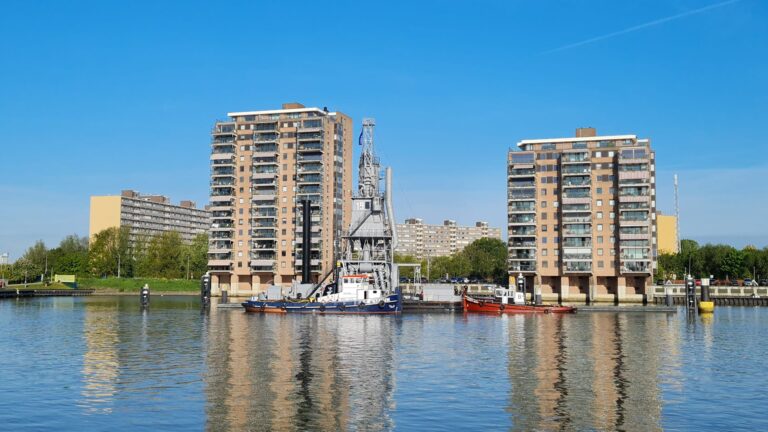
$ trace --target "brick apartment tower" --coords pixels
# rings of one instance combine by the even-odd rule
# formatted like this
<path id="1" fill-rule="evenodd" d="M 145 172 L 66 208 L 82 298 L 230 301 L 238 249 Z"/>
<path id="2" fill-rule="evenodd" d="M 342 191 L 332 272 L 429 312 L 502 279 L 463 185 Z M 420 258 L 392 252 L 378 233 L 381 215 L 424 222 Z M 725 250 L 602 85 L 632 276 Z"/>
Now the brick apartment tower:
<path id="1" fill-rule="evenodd" d="M 352 123 L 350 117 L 327 109 L 309 108 L 297 103 L 287 103 L 277 110 L 228 113 L 229 119 L 216 122 L 212 133 L 210 210 L 212 218 L 208 261 L 213 293 L 227 291 L 231 295 L 250 295 L 263 292 L 269 284 L 289 286 L 294 279 L 300 279 L 302 267 L 302 229 L 301 200 L 311 199 L 312 254 L 311 258 L 312 280 L 317 281 L 333 266 L 341 234 L 349 226 L 352 186 Z"/>
<path id="2" fill-rule="evenodd" d="M 525 276 L 528 286 L 540 291 L 545 301 L 642 301 L 650 284 L 655 262 L 656 249 L 655 156 L 647 139 L 638 139 L 636 135 L 597 136 L 594 128 L 580 128 L 574 138 L 523 140 L 508 155 L 508 236 L 510 285 L 521 272 Z"/>

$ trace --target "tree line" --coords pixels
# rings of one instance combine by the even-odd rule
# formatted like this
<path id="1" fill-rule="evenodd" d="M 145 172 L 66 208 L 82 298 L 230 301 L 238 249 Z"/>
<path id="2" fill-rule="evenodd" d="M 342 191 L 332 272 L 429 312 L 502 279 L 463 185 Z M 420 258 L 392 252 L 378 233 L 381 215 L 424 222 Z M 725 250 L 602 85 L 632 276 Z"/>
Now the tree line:
<path id="1" fill-rule="evenodd" d="M 41 239 L 26 250 L 23 256 L 16 260 L 13 264 L 2 266 L 0 274 L 13 283 L 41 281 L 49 279 L 56 274 L 72 274 L 82 277 L 147 277 L 172 279 L 187 278 L 198 278 L 207 271 L 208 236 L 204 233 L 196 236 L 191 243 L 185 244 L 178 232 L 172 231 L 149 237 L 139 237 L 132 243 L 130 239 L 129 227 L 112 227 L 99 232 L 90 240 L 75 234 L 65 237 L 57 247 L 49 249 Z"/>
<path id="2" fill-rule="evenodd" d="M 505 285 L 508 283 L 507 260 L 508 253 L 506 243 L 500 240 L 492 238 L 481 238 L 468 245 L 461 251 L 449 256 L 437 256 L 429 259 L 425 258 L 420 260 L 410 255 L 395 255 L 395 263 L 421 264 L 421 276 L 432 280 L 449 279 L 457 277 L 473 279 Z M 413 269 L 407 268 L 401 268 L 400 277 L 413 278 Z"/>
<path id="3" fill-rule="evenodd" d="M 695 240 L 682 240 L 680 253 L 673 254 L 666 253 L 658 255 L 658 263 L 655 275 L 657 279 L 683 279 L 688 272 L 697 278 L 706 278 L 712 276 L 719 280 L 728 280 L 748 278 L 757 279 L 763 279 L 768 278 L 768 247 L 759 249 L 754 246 L 747 246 L 740 250 L 730 245 L 716 244 L 707 244 L 701 247 Z"/>

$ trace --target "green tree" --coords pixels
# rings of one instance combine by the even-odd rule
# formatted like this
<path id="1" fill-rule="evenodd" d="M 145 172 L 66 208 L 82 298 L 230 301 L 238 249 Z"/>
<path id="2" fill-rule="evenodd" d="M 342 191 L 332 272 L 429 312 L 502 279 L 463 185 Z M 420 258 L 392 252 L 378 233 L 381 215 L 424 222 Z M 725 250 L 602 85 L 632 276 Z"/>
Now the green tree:
<path id="1" fill-rule="evenodd" d="M 402 255 L 396 253 L 394 257 L 394 262 L 397 263 L 413 264 L 420 263 L 418 259 L 411 255 Z M 400 276 L 411 279 L 414 277 L 414 267 L 400 267 Z M 426 274 L 426 267 L 422 267 L 422 273 L 424 273 L 424 277 Z"/>
<path id="2" fill-rule="evenodd" d="M 118 276 L 129 275 L 132 261 L 129 246 L 130 227 L 123 226 L 119 228 L 115 227 L 108 228 L 96 234 L 89 250 L 89 263 L 93 274 L 103 276 Z"/>
<path id="3" fill-rule="evenodd" d="M 208 235 L 205 233 L 201 233 L 194 238 L 190 244 L 183 245 L 182 252 L 182 261 L 185 276 L 194 279 L 201 277 L 207 270 Z"/>
<path id="4" fill-rule="evenodd" d="M 482 238 L 473 242 L 460 252 L 467 260 L 470 266 L 470 276 L 489 281 L 493 281 L 500 284 L 504 284 L 507 280 L 507 259 L 508 253 L 506 244 L 500 240 L 492 238 Z"/>
<path id="5" fill-rule="evenodd" d="M 27 249 L 22 257 L 24 269 L 27 272 L 28 280 L 34 280 L 39 281 L 43 274 L 47 269 L 48 251 L 43 241 L 39 239 L 34 245 Z"/>
<path id="6" fill-rule="evenodd" d="M 732 249 L 724 257 L 721 264 L 721 272 L 725 274 L 730 279 L 740 278 L 744 272 L 744 256 L 740 250 Z"/>
<path id="7" fill-rule="evenodd" d="M 147 250 L 147 257 L 150 276 L 168 278 L 181 278 L 183 274 L 182 268 L 182 242 L 180 234 L 174 231 L 169 231 L 153 237 L 150 241 Z"/>
<path id="8" fill-rule="evenodd" d="M 87 237 L 82 237 L 75 234 L 66 237 L 61 241 L 58 247 L 49 251 L 49 259 L 51 270 L 50 274 L 74 274 L 80 276 L 85 276 L 88 272 L 88 241 Z"/>

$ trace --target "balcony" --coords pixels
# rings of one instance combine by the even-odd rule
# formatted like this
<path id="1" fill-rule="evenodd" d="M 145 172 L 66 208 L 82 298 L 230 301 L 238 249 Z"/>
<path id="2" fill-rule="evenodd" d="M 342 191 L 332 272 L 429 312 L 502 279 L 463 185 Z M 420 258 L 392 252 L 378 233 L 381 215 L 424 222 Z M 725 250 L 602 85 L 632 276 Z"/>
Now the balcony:
<path id="1" fill-rule="evenodd" d="M 508 178 L 527 177 L 535 177 L 535 169 L 531 167 L 532 168 L 510 168 L 508 171 Z"/>
<path id="2" fill-rule="evenodd" d="M 274 165 L 276 170 L 276 166 L 280 164 L 277 158 L 273 156 L 272 157 L 260 156 L 254 156 L 252 160 L 253 164 L 256 165 Z"/>
<path id="3" fill-rule="evenodd" d="M 585 151 L 580 152 L 575 152 L 563 153 L 560 160 L 562 164 L 577 164 L 587 162 L 589 161 L 589 153 Z"/>
<path id="4" fill-rule="evenodd" d="M 323 170 L 323 165 L 320 163 L 303 163 L 299 166 L 298 171 L 298 173 L 321 173 Z"/>
<path id="5" fill-rule="evenodd" d="M 512 240 L 508 241 L 508 249 L 527 248 L 535 248 L 536 244 L 535 240 L 531 241 L 525 240 Z"/>
<path id="6" fill-rule="evenodd" d="M 592 203 L 591 202 L 591 197 L 588 196 L 584 197 L 575 197 L 572 196 L 568 197 L 563 197 L 561 202 L 565 205 L 574 204 L 586 204 L 587 206 Z M 563 210 L 564 212 L 568 210 Z"/>
<path id="7" fill-rule="evenodd" d="M 211 176 L 214 177 L 230 177 L 234 176 L 235 172 L 234 168 L 230 167 L 214 167 Z"/>
<path id="8" fill-rule="evenodd" d="M 323 158 L 323 154 L 303 154 L 299 153 L 297 157 L 298 162 L 301 163 L 317 162 L 321 162 Z"/>
<path id="9" fill-rule="evenodd" d="M 511 272 L 519 272 L 528 273 L 536 271 L 536 261 L 509 261 L 508 264 L 508 270 Z"/>
<path id="10" fill-rule="evenodd" d="M 562 220 L 564 224 L 571 223 L 582 224 L 587 223 L 591 223 L 592 218 L 591 215 L 585 215 L 587 216 L 579 215 L 577 216 L 564 216 L 563 215 Z"/>
<path id="11" fill-rule="evenodd" d="M 570 262 L 565 262 L 563 265 L 563 271 L 567 273 L 592 273 L 592 265 L 591 261 L 587 262 L 588 261 L 572 261 Z"/>
<path id="12" fill-rule="evenodd" d="M 566 165 L 561 168 L 561 174 L 563 177 L 568 176 L 582 176 L 586 174 L 590 174 L 591 170 L 591 164 L 587 163 L 580 163 L 582 164 Z"/>
<path id="13" fill-rule="evenodd" d="M 508 209 L 509 213 L 528 213 L 535 212 L 535 202 L 513 202 L 509 204 Z"/>
<path id="14" fill-rule="evenodd" d="M 513 180 L 511 180 L 508 184 L 509 188 L 530 188 L 535 187 L 536 184 L 535 181 L 522 180 L 518 180 L 517 179 Z"/>
<path id="15" fill-rule="evenodd" d="M 523 189 L 519 190 L 510 190 L 508 193 L 508 198 L 510 201 L 517 200 L 533 200 L 536 198 L 536 194 L 535 189 Z"/>
<path id="16" fill-rule="evenodd" d="M 626 180 L 644 180 L 643 183 L 647 183 L 650 179 L 650 173 L 646 170 L 641 171 L 619 171 L 618 176 L 619 181 Z"/>
<path id="17" fill-rule="evenodd" d="M 250 266 L 253 267 L 271 268 L 273 267 L 275 263 L 275 259 L 273 258 L 271 259 L 252 259 L 250 262 Z"/>
<path id="18" fill-rule="evenodd" d="M 587 262 L 587 261 L 591 262 L 592 258 L 592 253 L 572 253 L 565 251 L 564 252 L 562 257 L 563 261 L 580 261 Z"/>
<path id="19" fill-rule="evenodd" d="M 233 120 L 228 122 L 221 122 L 216 124 L 213 129 L 212 132 L 213 135 L 231 134 L 235 134 L 236 130 L 235 129 L 235 124 Z"/>
<path id="20" fill-rule="evenodd" d="M 527 226 L 512 226 L 509 230 L 509 237 L 536 237 L 536 232 L 535 227 Z"/>
<path id="21" fill-rule="evenodd" d="M 508 260 L 513 261 L 536 261 L 536 249 L 529 250 L 523 249 L 518 249 L 510 251 L 508 256 Z"/>
<path id="22" fill-rule="evenodd" d="M 584 238 L 574 237 L 572 238 L 568 238 L 563 240 L 562 247 L 565 248 L 591 248 L 592 246 L 591 238 Z"/>
<path id="23" fill-rule="evenodd" d="M 322 131 L 320 132 L 300 132 L 297 137 L 299 141 L 310 140 L 321 140 L 323 139 L 323 135 Z"/>
<path id="24" fill-rule="evenodd" d="M 252 246 L 251 250 L 256 251 L 272 251 L 276 250 L 276 241 L 272 240 L 262 240 L 260 241 L 255 241 Z"/>
<path id="25" fill-rule="evenodd" d="M 322 152 L 324 147 L 322 142 L 307 142 L 305 143 L 300 143 L 298 146 L 297 151 L 301 153 L 306 152 Z"/>
<path id="26" fill-rule="evenodd" d="M 508 221 L 508 225 L 532 225 L 536 224 L 536 219 L 533 213 L 526 214 L 522 214 L 514 215 L 509 216 Z"/>
<path id="27" fill-rule="evenodd" d="M 652 272 L 652 268 L 650 262 L 646 261 L 622 261 L 620 271 L 623 274 L 639 273 L 642 274 L 649 274 Z"/>
<path id="28" fill-rule="evenodd" d="M 299 183 L 322 183 L 322 179 L 323 181 L 322 175 L 318 174 L 302 174 L 304 175 L 299 175 L 298 180 Z"/>
<path id="29" fill-rule="evenodd" d="M 584 186 L 589 187 L 591 184 L 591 178 L 588 176 L 570 176 L 562 180 L 562 187 L 577 187 Z"/>
<path id="30" fill-rule="evenodd" d="M 252 217 L 256 219 L 257 218 L 273 218 L 277 217 L 278 212 L 274 210 L 264 209 L 260 209 L 258 210 L 253 212 Z"/>
<path id="31" fill-rule="evenodd" d="M 590 202 L 582 202 L 580 203 L 574 203 L 566 204 L 564 203 L 561 207 L 561 213 L 577 213 L 590 212 L 591 210 Z M 582 200 L 584 199 L 579 199 Z"/>
<path id="32" fill-rule="evenodd" d="M 269 133 L 269 131 L 257 131 L 257 133 L 254 133 L 253 138 L 254 143 L 273 143 L 279 139 L 278 133 Z"/>

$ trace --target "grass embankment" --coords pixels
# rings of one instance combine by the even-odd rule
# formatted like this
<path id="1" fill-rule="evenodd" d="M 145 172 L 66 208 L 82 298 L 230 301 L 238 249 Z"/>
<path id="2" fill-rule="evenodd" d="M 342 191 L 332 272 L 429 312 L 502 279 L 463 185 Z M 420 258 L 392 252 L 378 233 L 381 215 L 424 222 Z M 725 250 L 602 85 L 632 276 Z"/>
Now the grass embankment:
<path id="1" fill-rule="evenodd" d="M 53 282 L 46 286 L 45 284 L 38 282 L 36 283 L 28 283 L 26 287 L 22 284 L 12 284 L 5 288 L 5 290 L 17 290 L 21 291 L 30 290 L 70 290 L 71 288 L 61 283 L 57 282 Z"/>
<path id="2" fill-rule="evenodd" d="M 152 292 L 193 293 L 199 293 L 200 288 L 198 280 L 176 279 L 140 278 L 78 278 L 78 287 L 84 289 L 95 289 L 97 293 L 138 293 L 143 286 L 147 283 Z"/>

